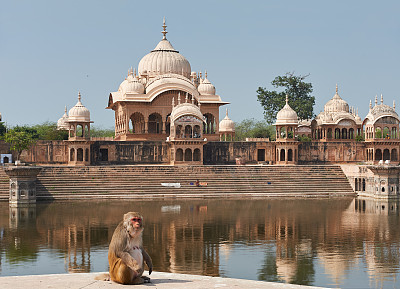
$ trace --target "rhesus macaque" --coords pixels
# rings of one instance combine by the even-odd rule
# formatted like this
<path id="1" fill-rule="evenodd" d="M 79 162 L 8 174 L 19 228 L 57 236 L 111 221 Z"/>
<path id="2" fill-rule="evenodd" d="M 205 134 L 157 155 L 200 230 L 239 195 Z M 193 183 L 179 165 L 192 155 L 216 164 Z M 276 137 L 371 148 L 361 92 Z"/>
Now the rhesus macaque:
<path id="1" fill-rule="evenodd" d="M 118 225 L 113 234 L 111 242 L 109 246 L 108 258 L 109 262 L 109 276 L 99 276 L 95 278 L 98 280 L 106 280 L 110 278 L 112 281 L 123 284 L 142 284 L 145 282 L 150 282 L 150 278 L 142 276 L 144 269 L 144 262 L 146 263 L 149 269 L 149 276 L 152 271 L 152 262 L 151 258 L 142 246 L 143 218 L 138 212 L 127 212 L 124 216 L 122 221 Z"/>

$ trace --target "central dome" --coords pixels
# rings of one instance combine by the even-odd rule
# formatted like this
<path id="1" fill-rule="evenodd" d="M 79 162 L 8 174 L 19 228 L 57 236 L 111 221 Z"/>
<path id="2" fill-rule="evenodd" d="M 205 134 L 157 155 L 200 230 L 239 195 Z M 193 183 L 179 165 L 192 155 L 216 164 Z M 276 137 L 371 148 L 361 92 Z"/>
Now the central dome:
<path id="1" fill-rule="evenodd" d="M 175 50 L 171 43 L 166 39 L 166 35 L 167 31 L 165 29 L 166 27 L 164 19 L 164 26 L 163 24 L 164 31 L 161 31 L 164 35 L 162 40 L 158 44 L 153 51 L 146 55 L 141 59 L 139 63 L 138 68 L 139 75 L 146 75 L 146 74 L 150 77 L 154 77 L 160 75 L 170 73 L 179 74 L 184 76 L 188 78 L 190 77 L 191 69 L 190 63 L 188 61 L 183 55 L 179 54 L 179 51 Z"/>

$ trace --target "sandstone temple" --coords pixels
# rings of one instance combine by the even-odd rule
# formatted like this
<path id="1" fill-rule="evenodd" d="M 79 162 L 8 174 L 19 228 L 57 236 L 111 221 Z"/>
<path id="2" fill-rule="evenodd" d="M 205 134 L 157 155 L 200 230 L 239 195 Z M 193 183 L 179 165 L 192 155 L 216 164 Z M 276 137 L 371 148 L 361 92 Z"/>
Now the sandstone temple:
<path id="1" fill-rule="evenodd" d="M 223 109 L 225 117 L 220 121 L 220 107 L 229 104 L 219 96 L 207 73 L 197 73 L 193 71 L 188 60 L 174 48 L 167 38 L 166 26 L 164 21 L 161 41 L 146 55 L 140 60 L 137 69 L 131 69 L 116 91 L 111 92 L 106 101 L 106 108 L 113 111 L 115 116 L 115 136 L 110 138 L 95 138 L 90 135 L 91 118 L 89 109 L 84 106 L 84 96 L 78 95 L 78 102 L 58 120 L 58 128 L 68 130 L 69 138 L 65 141 L 40 141 L 21 156 L 23 162 L 41 164 L 80 166 L 94 165 L 139 164 L 200 165 L 260 164 L 278 165 L 337 164 L 378 164 L 384 162 L 399 165 L 399 117 L 395 110 L 395 103 L 391 106 L 384 104 L 383 96 L 375 98 L 374 104 L 370 101 L 368 115 L 363 119 L 339 94 L 337 85 L 333 97 L 325 105 L 323 111 L 312 120 L 299 120 L 296 112 L 290 107 L 288 97 L 285 105 L 276 115 L 276 140 L 262 139 L 249 139 L 245 141 L 235 141 L 235 124 L 228 116 L 228 110 Z M 307 136 L 310 141 L 300 141 L 299 136 Z"/>

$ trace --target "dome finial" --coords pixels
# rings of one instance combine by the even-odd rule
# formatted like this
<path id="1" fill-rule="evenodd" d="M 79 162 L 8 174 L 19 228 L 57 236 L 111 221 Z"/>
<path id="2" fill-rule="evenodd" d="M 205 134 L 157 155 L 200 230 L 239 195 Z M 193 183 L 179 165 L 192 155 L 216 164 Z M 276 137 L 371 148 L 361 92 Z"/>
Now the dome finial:
<path id="1" fill-rule="evenodd" d="M 169 32 L 166 31 L 166 27 L 167 27 L 165 23 L 165 17 L 164 15 L 163 21 L 163 25 L 162 28 L 163 26 L 163 31 L 161 32 L 163 35 L 163 39 L 166 39 L 166 34 Z"/>
<path id="2" fill-rule="evenodd" d="M 205 77 L 206 79 L 208 75 L 206 69 L 205 72 Z"/>
<path id="3" fill-rule="evenodd" d="M 288 95 L 286 93 L 286 105 L 288 105 Z"/>
<path id="4" fill-rule="evenodd" d="M 378 98 L 376 94 L 375 99 L 375 104 L 376 106 L 378 102 Z"/>
<path id="5" fill-rule="evenodd" d="M 136 68 L 134 68 L 134 77 L 138 76 L 136 74 Z"/>
<path id="6" fill-rule="evenodd" d="M 372 100 L 370 100 L 369 108 L 372 109 Z"/>
<path id="7" fill-rule="evenodd" d="M 381 104 L 383 104 L 383 94 L 381 94 Z"/>
<path id="8" fill-rule="evenodd" d="M 226 108 L 226 117 L 228 117 L 228 108 Z"/>
<path id="9" fill-rule="evenodd" d="M 395 100 L 393 100 L 393 109 L 395 109 Z"/>
<path id="10" fill-rule="evenodd" d="M 65 114 L 67 114 L 67 106 L 65 106 Z"/>
<path id="11" fill-rule="evenodd" d="M 336 84 L 336 94 L 338 94 L 338 84 Z"/>
<path id="12" fill-rule="evenodd" d="M 78 101 L 81 102 L 81 94 L 79 90 L 78 95 Z"/>

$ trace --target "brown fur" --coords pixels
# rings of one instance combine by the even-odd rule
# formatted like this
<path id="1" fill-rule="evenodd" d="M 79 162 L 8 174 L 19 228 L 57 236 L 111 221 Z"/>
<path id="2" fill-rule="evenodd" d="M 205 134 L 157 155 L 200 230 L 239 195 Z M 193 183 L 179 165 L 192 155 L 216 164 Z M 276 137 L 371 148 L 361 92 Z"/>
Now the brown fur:
<path id="1" fill-rule="evenodd" d="M 143 224 L 142 225 L 143 218 L 138 212 L 130 212 L 125 214 L 122 221 L 118 225 L 113 234 L 111 242 L 109 246 L 108 258 L 109 262 L 109 276 L 100 275 L 95 278 L 98 280 L 107 280 L 108 276 L 112 281 L 123 284 L 141 284 L 146 281 L 149 282 L 150 278 L 142 276 L 144 269 L 144 262 L 146 263 L 149 269 L 149 275 L 152 271 L 152 262 L 151 258 L 143 248 L 142 240 Z M 142 222 L 137 222 L 131 221 L 133 217 L 141 218 Z M 140 248 L 142 257 L 137 258 L 140 253 L 137 248 Z"/>

